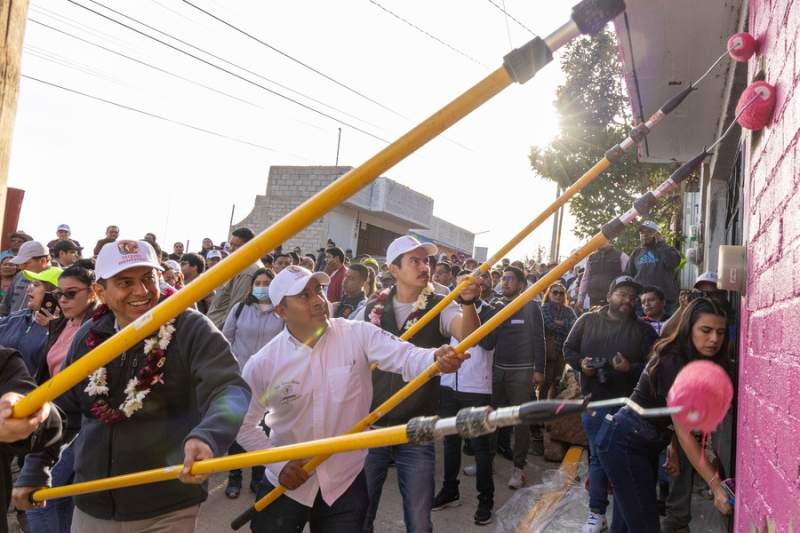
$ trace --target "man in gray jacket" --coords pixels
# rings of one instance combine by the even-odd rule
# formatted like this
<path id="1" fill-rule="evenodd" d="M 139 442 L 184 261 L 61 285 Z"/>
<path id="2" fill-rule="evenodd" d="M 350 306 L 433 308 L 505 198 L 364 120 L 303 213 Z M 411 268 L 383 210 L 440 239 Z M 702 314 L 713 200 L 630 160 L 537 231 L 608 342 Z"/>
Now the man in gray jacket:
<path id="1" fill-rule="evenodd" d="M 76 506 L 71 529 L 75 533 L 154 531 L 194 532 L 200 504 L 207 498 L 206 475 L 191 475 L 192 463 L 224 454 L 233 442 L 250 402 L 250 389 L 240 376 L 238 365 L 224 336 L 201 313 L 189 308 L 148 337 L 66 392 L 56 402 L 67 415 L 67 437 L 78 435 L 73 443 L 75 483 L 172 465 L 182 461 L 184 466 L 178 480 L 74 496 Z M 104 303 L 76 334 L 65 361 L 70 365 L 126 326 L 141 320 L 159 303 L 158 274 L 160 262 L 152 246 L 146 241 L 120 241 L 104 245 L 97 259 L 95 288 Z M 47 468 L 57 460 L 57 449 L 49 452 L 28 455 L 13 494 L 17 508 L 31 508 L 30 493 L 48 483 Z"/>
<path id="2" fill-rule="evenodd" d="M 221 331 L 232 306 L 244 300 L 250 291 L 254 274 L 258 269 L 263 267 L 262 261 L 257 261 L 235 276 L 222 286 L 217 289 L 215 297 L 208 311 L 207 315 Z M 249 228 L 244 227 L 233 230 L 230 242 L 230 249 L 232 253 L 256 236 Z"/>
<path id="3" fill-rule="evenodd" d="M 37 241 L 29 241 L 22 244 L 17 255 L 9 261 L 18 266 L 20 270 L 13 279 L 7 294 L 0 304 L 0 316 L 7 316 L 22 309 L 26 309 L 28 301 L 27 289 L 30 282 L 22 274 L 26 270 L 37 274 L 50 267 L 50 256 L 46 247 Z"/>

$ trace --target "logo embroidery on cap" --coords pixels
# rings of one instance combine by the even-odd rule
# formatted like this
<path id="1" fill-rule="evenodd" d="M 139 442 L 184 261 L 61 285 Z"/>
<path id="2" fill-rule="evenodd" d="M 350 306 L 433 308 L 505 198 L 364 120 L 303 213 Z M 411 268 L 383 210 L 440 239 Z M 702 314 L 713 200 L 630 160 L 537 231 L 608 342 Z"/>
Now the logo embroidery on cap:
<path id="1" fill-rule="evenodd" d="M 117 246 L 120 253 L 124 255 L 139 254 L 140 250 L 138 241 L 124 240 L 122 241 L 117 241 Z"/>

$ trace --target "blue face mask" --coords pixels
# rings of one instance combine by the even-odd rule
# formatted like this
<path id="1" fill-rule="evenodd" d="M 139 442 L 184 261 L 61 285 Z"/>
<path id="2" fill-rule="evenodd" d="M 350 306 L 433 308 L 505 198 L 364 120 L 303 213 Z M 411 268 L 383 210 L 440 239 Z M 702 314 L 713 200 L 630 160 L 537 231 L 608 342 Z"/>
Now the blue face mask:
<path id="1" fill-rule="evenodd" d="M 253 297 L 260 301 L 265 301 L 269 300 L 269 287 L 252 287 L 252 293 Z"/>

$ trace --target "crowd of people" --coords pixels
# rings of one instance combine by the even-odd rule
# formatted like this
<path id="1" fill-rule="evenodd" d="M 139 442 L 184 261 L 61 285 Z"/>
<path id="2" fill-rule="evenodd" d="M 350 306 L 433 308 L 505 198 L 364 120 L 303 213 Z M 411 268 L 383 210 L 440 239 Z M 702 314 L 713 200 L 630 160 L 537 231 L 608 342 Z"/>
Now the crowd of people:
<path id="1" fill-rule="evenodd" d="M 16 378 L 4 381 L 0 406 L 0 441 L 4 442 L 5 502 L 12 491 L 9 466 L 16 460 L 20 468 L 12 493 L 22 526 L 33 532 L 194 531 L 208 476 L 190 473 L 194 461 L 343 434 L 434 362 L 442 373 L 374 424 L 379 427 L 402 424 L 417 416 L 454 416 L 461 408 L 488 405 L 502 407 L 555 397 L 570 376 L 578 380 L 582 394 L 594 400 L 629 397 L 644 407 L 661 407 L 679 370 L 693 359 L 711 359 L 726 368 L 732 312 L 712 273 L 701 274 L 693 290 L 679 290 L 676 273 L 682 259 L 678 251 L 664 242 L 654 222 L 640 224 L 640 246 L 629 255 L 609 245 L 591 254 L 585 264 L 557 277 L 549 273 L 556 265 L 509 259 L 482 273 L 476 260 L 463 254 L 440 254 L 436 246 L 405 235 L 390 242 L 383 257 L 358 256 L 330 241 L 312 253 L 278 246 L 145 339 L 24 421 L 10 418 L 10 406 L 35 385 L 45 382 L 254 238 L 250 229 L 237 228 L 221 246 L 205 238 L 198 253 L 187 252 L 182 241 L 165 251 L 151 232 L 141 240 L 121 240 L 118 226 L 110 226 L 89 255 L 64 224 L 57 227 L 57 237 L 45 245 L 20 230 L 12 234 L 0 260 L 0 360 Z M 443 441 L 443 485 L 436 491 L 434 476 L 438 464 L 433 444 L 406 444 L 334 455 L 312 473 L 299 460 L 252 467 L 248 490 L 259 498 L 280 485 L 286 492 L 251 522 L 255 532 L 324 531 L 373 531 L 388 468 L 395 467 L 407 532 L 432 531 L 431 513 L 460 505 L 459 477 L 473 476 L 478 495 L 473 518 L 478 526 L 493 522 L 495 509 L 495 462 L 498 456 L 513 463 L 508 488 L 525 487 L 528 456 L 544 455 L 544 426 L 514 427 L 463 442 L 455 435 Z M 605 515 L 613 492 L 612 532 L 689 531 L 693 470 L 703 477 L 720 512 L 730 512 L 723 471 L 693 436 L 665 419 L 644 419 L 628 408 L 605 408 L 581 415 L 589 446 L 588 516 L 582 532 L 595 533 L 609 528 Z M 185 464 L 178 480 L 34 503 L 30 495 L 37 489 L 160 467 L 178 462 Z M 531 300 L 463 355 L 452 348 L 543 277 L 547 280 L 544 293 Z M 460 295 L 406 342 L 398 338 L 463 281 Z M 243 472 L 230 471 L 224 495 L 237 500 L 243 491 Z M 462 450 L 475 459 L 462 468 Z"/>

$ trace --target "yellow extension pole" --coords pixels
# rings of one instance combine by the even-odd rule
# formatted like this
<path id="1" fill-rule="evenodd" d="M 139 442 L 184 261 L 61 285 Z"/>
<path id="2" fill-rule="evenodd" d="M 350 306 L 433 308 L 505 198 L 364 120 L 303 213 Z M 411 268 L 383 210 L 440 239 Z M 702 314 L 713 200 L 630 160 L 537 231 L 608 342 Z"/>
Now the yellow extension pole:
<path id="1" fill-rule="evenodd" d="M 609 167 L 610 163 L 605 157 L 599 161 L 547 208 L 479 267 L 481 273 L 487 272 L 495 263 L 499 261 L 520 242 L 551 216 L 559 208 Z M 358 433 L 366 430 L 379 419 L 423 386 L 438 373 L 437 366 L 433 365 L 405 385 L 393 395 L 350 429 L 346 434 Z M 449 303 L 453 301 L 470 282 L 475 279 L 472 274 L 466 279 L 462 280 L 456 287 L 399 338 L 407 341 L 442 311 Z M 253 507 L 257 511 L 261 511 L 272 503 L 286 491 L 284 487 L 278 486 L 256 502 Z M 314 457 L 303 466 L 304 470 L 310 474 L 323 462 L 329 458 L 330 454 Z"/>
<path id="2" fill-rule="evenodd" d="M 316 456 L 328 455 L 364 448 L 386 446 L 406 443 L 405 425 L 344 435 L 271 449 L 244 453 L 197 462 L 191 470 L 191 474 L 202 474 Z M 462 354 L 476 344 L 485 336 L 513 315 L 535 296 L 540 293 L 585 257 L 609 241 L 602 233 L 598 233 L 586 244 L 564 261 L 550 271 L 457 345 L 454 350 Z M 32 500 L 37 501 L 53 498 L 175 479 L 182 466 L 167 467 L 53 488 L 41 489 L 33 493 Z M 376 420 L 384 413 L 402 401 L 397 392 L 361 422 Z M 408 384 L 423 384 L 438 372 L 437 364 L 433 364 Z M 318 458 L 318 464 L 325 458 Z"/>
<path id="3" fill-rule="evenodd" d="M 34 413 L 45 403 L 54 399 L 79 383 L 91 373 L 130 348 L 194 303 L 259 259 L 265 252 L 273 249 L 364 187 L 381 174 L 399 162 L 510 85 L 512 80 L 505 67 L 500 67 L 471 88 L 358 167 L 350 171 L 285 216 L 221 262 L 150 311 L 60 372 L 20 400 L 13 408 L 13 417 L 26 417 Z"/>
<path id="4" fill-rule="evenodd" d="M 322 453 L 337 453 L 353 451 L 368 448 L 404 444 L 408 442 L 405 424 L 353 435 L 344 435 L 252 452 L 226 456 L 195 462 L 190 472 L 195 475 L 208 474 L 243 468 L 258 464 L 265 464 L 302 459 Z M 60 487 L 39 489 L 32 494 L 32 500 L 38 502 L 46 500 L 151 483 L 175 480 L 183 469 L 183 465 L 174 465 L 165 467 L 101 479 L 77 483 Z"/>

